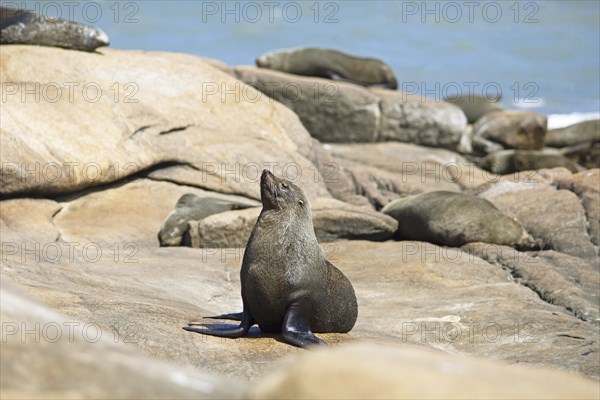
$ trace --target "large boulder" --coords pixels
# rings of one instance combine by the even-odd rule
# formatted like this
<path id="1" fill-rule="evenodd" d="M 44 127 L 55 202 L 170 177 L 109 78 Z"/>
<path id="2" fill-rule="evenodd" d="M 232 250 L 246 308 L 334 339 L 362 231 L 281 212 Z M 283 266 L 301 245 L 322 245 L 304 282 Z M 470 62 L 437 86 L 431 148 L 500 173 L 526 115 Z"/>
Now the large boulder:
<path id="1" fill-rule="evenodd" d="M 234 68 L 237 78 L 252 86 L 267 96 L 285 105 L 295 112 L 312 136 L 323 142 L 372 142 L 377 140 L 381 116 L 381 111 L 379 107 L 379 98 L 363 87 L 343 82 L 336 82 L 326 79 L 308 78 L 276 71 L 251 67 L 242 66 Z"/>
<path id="2" fill-rule="evenodd" d="M 311 198 L 331 196 L 324 181 L 313 177 L 320 174 L 314 148 L 318 147 L 293 112 L 249 86 L 210 66 L 199 58 L 187 55 L 104 49 L 97 53 L 76 52 L 55 48 L 16 45 L 3 47 L 0 74 L 4 98 L 0 113 L 2 122 L 0 144 L 2 161 L 0 194 L 13 196 L 19 194 L 52 195 L 77 192 L 83 189 L 118 181 L 135 174 L 171 181 L 223 193 L 237 194 L 259 199 L 258 178 L 265 167 L 300 184 Z"/>
<path id="3" fill-rule="evenodd" d="M 349 143 L 358 142 L 393 141 L 406 142 L 428 146 L 470 151 L 470 144 L 466 138 L 466 118 L 459 108 L 451 104 L 417 95 L 384 89 L 367 89 L 353 84 L 318 78 L 308 78 L 260 68 L 241 66 L 234 69 L 237 77 L 272 98 L 286 105 L 298 114 L 302 122 L 313 136 L 323 142 Z"/>
<path id="4" fill-rule="evenodd" d="M 377 141 L 397 141 L 425 146 L 445 148 L 463 153 L 470 153 L 472 149 L 466 126 L 467 121 L 463 112 L 456 106 L 450 103 L 420 95 L 382 89 L 371 89 L 371 92 L 380 98 L 381 122 L 377 137 Z"/>
<path id="5" fill-rule="evenodd" d="M 572 255 L 585 258 L 597 257 L 598 253 L 597 241 L 598 223 L 598 211 L 600 207 L 600 198 L 597 186 L 598 170 L 584 171 L 574 175 L 564 168 L 557 168 L 549 170 L 529 171 L 504 176 L 496 182 L 485 185 L 477 190 L 481 198 L 488 200 L 504 213 L 519 220 L 530 234 L 544 247 Z"/>
<path id="6" fill-rule="evenodd" d="M 336 348 L 301 354 L 278 363 L 271 373 L 250 388 L 250 399 L 287 399 L 291 398 L 348 399 L 368 398 L 373 399 L 491 399 L 508 398 L 531 399 L 547 398 L 560 399 L 596 399 L 600 393 L 596 382 L 579 377 L 545 369 L 522 366 L 509 366 L 476 359 L 456 356 L 413 346 L 387 346 L 370 343 L 344 345 Z"/>
<path id="7" fill-rule="evenodd" d="M 495 174 L 482 170 L 474 163 L 457 153 L 444 149 L 436 149 L 407 143 L 388 142 L 382 143 L 347 144 L 328 144 L 323 147 L 331 154 L 333 158 L 353 179 L 357 192 L 365 195 L 378 210 L 394 198 L 438 190 L 460 191 L 467 188 L 473 188 L 496 178 Z"/>

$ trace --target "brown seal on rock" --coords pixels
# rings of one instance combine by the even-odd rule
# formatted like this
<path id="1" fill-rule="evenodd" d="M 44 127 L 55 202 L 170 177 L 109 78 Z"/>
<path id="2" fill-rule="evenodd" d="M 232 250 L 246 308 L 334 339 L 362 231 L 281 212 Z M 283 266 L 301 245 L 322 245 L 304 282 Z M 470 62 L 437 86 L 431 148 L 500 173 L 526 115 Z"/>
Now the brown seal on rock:
<path id="1" fill-rule="evenodd" d="M 477 120 L 473 127 L 473 146 L 476 151 L 485 154 L 506 149 L 529 150 L 541 150 L 544 146 L 544 142 L 547 131 L 547 116 L 536 112 L 516 110 L 504 110 L 502 111 L 493 111 L 487 113 Z"/>
<path id="2" fill-rule="evenodd" d="M 489 201 L 475 196 L 446 191 L 433 191 L 397 199 L 389 203 L 382 209 L 383 213 L 391 216 L 399 221 L 399 228 L 396 234 L 396 239 L 407 240 L 425 241 L 442 246 L 459 247 L 472 242 L 483 242 L 502 245 L 513 246 L 519 249 L 531 249 L 538 245 L 518 221 L 503 213 Z"/>
<path id="3" fill-rule="evenodd" d="M 574 173 L 580 172 L 584 169 L 573 161 L 565 157 L 555 150 L 553 151 L 548 149 L 539 151 L 535 150 L 507 150 L 496 152 L 489 154 L 478 162 L 479 167 L 497 174 L 504 175 L 522 171 L 545 169 L 550 168 L 563 167 Z"/>
<path id="4" fill-rule="evenodd" d="M 182 329 L 209 335 L 233 338 L 245 336 L 253 324 L 258 324 L 262 332 L 275 333 L 281 332 L 285 342 L 302 348 L 312 344 L 326 344 L 312 333 L 349 332 L 353 327 L 357 317 L 357 301 L 352 285 L 345 275 L 325 258 L 315 235 L 309 201 L 302 189 L 289 181 L 276 177 L 265 169 L 261 177 L 261 198 L 263 207 L 247 243 L 240 274 L 243 313 L 223 315 L 209 318 L 242 320 L 238 327 L 229 329 L 196 328 L 188 325 Z"/>
<path id="5" fill-rule="evenodd" d="M 13 44 L 38 45 L 93 52 L 96 48 L 109 45 L 109 38 L 102 30 L 78 23 L 58 18 L 47 17 L 39 15 L 32 11 L 0 7 L 0 44 Z"/>
<path id="6" fill-rule="evenodd" d="M 377 86 L 392 89 L 397 89 L 397 79 L 392 69 L 384 62 L 378 59 L 352 56 L 335 50 L 316 48 L 293 48 L 265 53 L 256 60 L 256 66 L 298 75 L 322 77 L 330 79 L 346 81 L 364 86 Z"/>

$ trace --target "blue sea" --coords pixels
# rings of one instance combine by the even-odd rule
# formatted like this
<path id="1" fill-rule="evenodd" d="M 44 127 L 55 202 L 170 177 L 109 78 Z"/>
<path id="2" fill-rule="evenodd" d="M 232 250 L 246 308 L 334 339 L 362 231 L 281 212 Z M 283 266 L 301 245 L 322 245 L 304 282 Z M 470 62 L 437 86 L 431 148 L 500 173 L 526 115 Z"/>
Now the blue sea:
<path id="1" fill-rule="evenodd" d="M 346 1 L 191 1 L 3 1 L 2 5 L 32 9 L 48 15 L 56 15 L 100 27 L 110 36 L 112 48 L 183 52 L 219 59 L 230 65 L 252 64 L 259 55 L 275 49 L 305 46 L 332 48 L 356 55 L 382 58 L 393 68 L 399 80 L 400 89 L 438 98 L 459 93 L 473 93 L 490 97 L 501 95 L 503 104 L 510 108 L 535 110 L 550 115 L 550 126 L 558 126 L 584 119 L 597 118 L 600 110 L 600 1 Z"/>

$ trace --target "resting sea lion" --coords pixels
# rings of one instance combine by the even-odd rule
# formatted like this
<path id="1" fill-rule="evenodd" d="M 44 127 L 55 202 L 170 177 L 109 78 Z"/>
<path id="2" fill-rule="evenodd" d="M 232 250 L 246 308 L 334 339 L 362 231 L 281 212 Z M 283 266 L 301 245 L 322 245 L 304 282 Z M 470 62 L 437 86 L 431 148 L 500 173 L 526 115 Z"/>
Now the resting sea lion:
<path id="1" fill-rule="evenodd" d="M 393 89 L 397 89 L 397 80 L 393 71 L 388 65 L 381 60 L 377 59 L 352 56 L 338 51 L 318 48 L 296 48 L 270 52 L 262 55 L 255 61 L 258 67 L 271 69 L 292 74 L 308 76 L 324 77 L 330 79 L 343 80 L 365 86 L 378 86 Z"/>
<path id="2" fill-rule="evenodd" d="M 93 52 L 96 48 L 109 45 L 109 38 L 102 30 L 74 22 L 57 18 L 41 16 L 31 11 L 25 10 L 0 7 L 0 44 L 13 44 L 36 45 L 55 47 Z"/>

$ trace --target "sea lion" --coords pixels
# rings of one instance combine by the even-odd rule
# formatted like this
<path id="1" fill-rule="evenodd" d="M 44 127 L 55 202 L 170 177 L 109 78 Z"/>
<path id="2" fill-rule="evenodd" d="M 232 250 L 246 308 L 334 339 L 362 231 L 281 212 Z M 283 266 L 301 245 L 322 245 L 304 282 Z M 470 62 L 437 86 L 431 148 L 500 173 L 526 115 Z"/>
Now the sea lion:
<path id="1" fill-rule="evenodd" d="M 486 154 L 504 149 L 533 150 L 541 150 L 544 146 L 544 142 L 547 131 L 547 116 L 536 112 L 515 110 L 504 110 L 488 112 L 475 123 L 473 127 L 473 146 L 476 152 Z"/>
<path id="2" fill-rule="evenodd" d="M 424 241 L 443 246 L 459 247 L 469 242 L 483 242 L 501 245 L 514 246 L 518 248 L 532 248 L 535 244 L 534 240 L 525 230 L 519 222 L 503 213 L 489 201 L 475 196 L 445 191 L 434 191 L 398 199 L 391 202 L 382 209 L 383 213 L 391 216 L 399 221 L 399 228 L 395 235 L 396 239 Z"/>
<path id="3" fill-rule="evenodd" d="M 158 235 L 158 238 L 161 246 L 179 246 L 183 243 L 185 245 L 190 245 L 189 240 L 187 243 L 184 239 L 190 221 L 194 221 L 201 220 L 211 215 L 227 211 L 243 209 L 253 207 L 253 205 L 219 198 L 209 197 L 201 197 L 191 193 L 187 193 L 180 197 L 176 204 L 174 209 L 167 217 Z"/>
<path id="4" fill-rule="evenodd" d="M 258 67 L 265 68 L 298 75 L 322 77 L 350 82 L 364 86 L 378 86 L 397 90 L 397 80 L 393 71 L 386 63 L 378 59 L 352 56 L 335 50 L 316 48 L 294 48 L 275 51 L 263 54 L 255 61 Z"/>
<path id="5" fill-rule="evenodd" d="M 0 44 L 13 44 L 36 45 L 55 47 L 92 52 L 99 47 L 109 46 L 109 38 L 102 30 L 74 22 L 57 18 L 41 16 L 32 11 L 0 7 Z"/>
<path id="6" fill-rule="evenodd" d="M 600 119 L 594 119 L 580 122 L 566 127 L 549 130 L 547 134 L 545 142 L 546 146 L 560 148 L 575 145 L 586 142 L 600 142 Z"/>
<path id="7" fill-rule="evenodd" d="M 600 119 L 596 119 L 580 122 L 563 128 L 553 129 L 548 131 L 545 142 L 546 146 L 560 148 L 560 153 L 575 162 L 589 169 L 596 168 L 600 168 Z"/>
<path id="8" fill-rule="evenodd" d="M 353 328 L 357 317 L 357 301 L 352 285 L 342 272 L 325 259 L 314 232 L 309 201 L 302 189 L 291 182 L 275 176 L 265 169 L 261 177 L 261 199 L 263 208 L 249 238 L 243 259 L 240 275 L 243 312 L 212 317 L 242 321 L 238 327 L 229 329 L 196 328 L 188 325 L 182 329 L 209 335 L 233 338 L 245 336 L 252 325 L 257 324 L 263 332 L 276 333 L 281 332 L 284 341 L 295 346 L 304 347 L 314 344 L 326 344 L 312 333 L 347 332 Z"/>
<path id="9" fill-rule="evenodd" d="M 466 115 L 468 123 L 472 124 L 488 112 L 504 110 L 503 108 L 499 103 L 500 99 L 493 101 L 486 97 L 471 94 L 467 95 L 449 96 L 443 99 L 445 101 L 454 104 L 460 108 Z"/>
<path id="10" fill-rule="evenodd" d="M 573 161 L 565 157 L 559 152 L 555 150 L 543 150 L 539 151 L 533 150 L 505 150 L 489 154 L 478 162 L 479 167 L 497 174 L 504 175 L 520 171 L 537 170 L 547 168 L 563 167 L 574 173 L 579 172 L 584 169 Z"/>

